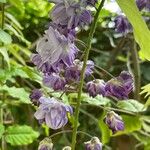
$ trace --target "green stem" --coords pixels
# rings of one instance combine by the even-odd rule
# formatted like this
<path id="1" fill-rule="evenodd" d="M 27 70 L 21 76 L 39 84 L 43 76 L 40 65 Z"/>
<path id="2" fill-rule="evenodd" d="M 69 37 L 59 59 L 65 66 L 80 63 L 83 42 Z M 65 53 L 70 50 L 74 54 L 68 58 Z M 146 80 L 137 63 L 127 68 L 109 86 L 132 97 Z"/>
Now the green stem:
<path id="1" fill-rule="evenodd" d="M 131 50 L 133 65 L 133 69 L 134 75 L 135 84 L 134 82 L 135 86 L 134 84 L 135 88 L 134 99 L 135 97 L 135 99 L 140 101 L 140 96 L 139 92 L 140 94 L 141 84 L 141 80 L 140 71 L 140 67 L 138 55 L 136 43 L 134 41 L 133 46 L 133 48 Z"/>
<path id="2" fill-rule="evenodd" d="M 88 43 L 87 47 L 85 51 L 84 61 L 81 73 L 80 81 L 79 86 L 78 96 L 77 101 L 77 105 L 75 111 L 75 118 L 73 131 L 72 138 L 72 150 L 75 150 L 76 142 L 77 135 L 78 123 L 79 113 L 81 101 L 82 90 L 84 82 L 84 78 L 85 74 L 86 66 L 89 54 L 89 52 L 91 48 L 91 44 L 92 44 L 91 42 L 95 31 L 99 16 L 101 10 L 103 6 L 105 0 L 102 0 L 99 6 L 97 11 L 93 22 L 91 28 L 89 35 L 88 41 L 86 42 Z"/>
<path id="3" fill-rule="evenodd" d="M 3 2 L 1 6 L 3 7 L 1 7 L 2 9 L 2 16 L 1 25 L 1 29 L 4 29 L 4 25 L 5 15 L 5 5 Z M 0 108 L 0 123 L 3 124 L 4 123 L 3 116 L 3 108 Z M 5 143 L 4 136 L 2 136 L 1 145 L 1 149 L 4 150 L 5 150 Z M 4 65 L 4 60 L 2 56 L 2 67 L 4 70 L 5 65 L 4 67 L 5 63 Z M 3 93 L 2 95 L 2 99 L 4 102 L 5 97 L 5 93 Z"/>

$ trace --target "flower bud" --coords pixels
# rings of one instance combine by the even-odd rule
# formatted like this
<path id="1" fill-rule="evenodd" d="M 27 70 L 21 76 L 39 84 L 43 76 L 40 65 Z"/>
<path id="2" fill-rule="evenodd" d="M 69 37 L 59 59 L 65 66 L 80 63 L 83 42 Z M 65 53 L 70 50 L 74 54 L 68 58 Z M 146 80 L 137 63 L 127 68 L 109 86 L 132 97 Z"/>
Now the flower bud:
<path id="1" fill-rule="evenodd" d="M 108 125 L 109 129 L 111 129 L 114 135 L 117 131 L 125 130 L 124 129 L 124 123 L 121 116 L 120 116 L 113 111 L 110 111 L 110 113 L 109 111 L 104 119 L 104 122 Z"/>
<path id="2" fill-rule="evenodd" d="M 42 98 L 42 92 L 38 89 L 34 89 L 30 95 L 31 96 L 29 96 L 31 100 L 34 105 L 38 105 L 39 104 L 39 100 L 41 96 Z"/>
<path id="3" fill-rule="evenodd" d="M 86 87 L 88 92 L 90 96 L 94 97 L 98 95 L 99 94 L 104 96 L 105 94 L 105 82 L 102 80 L 97 79 L 89 82 L 88 82 Z"/>
<path id="4" fill-rule="evenodd" d="M 42 140 L 39 145 L 38 150 L 52 150 L 53 148 L 53 144 L 51 139 L 47 138 L 46 138 Z"/>
<path id="5" fill-rule="evenodd" d="M 98 138 L 96 137 L 91 137 L 93 138 L 89 141 L 84 143 L 85 145 L 85 150 L 102 150 L 102 144 Z"/>

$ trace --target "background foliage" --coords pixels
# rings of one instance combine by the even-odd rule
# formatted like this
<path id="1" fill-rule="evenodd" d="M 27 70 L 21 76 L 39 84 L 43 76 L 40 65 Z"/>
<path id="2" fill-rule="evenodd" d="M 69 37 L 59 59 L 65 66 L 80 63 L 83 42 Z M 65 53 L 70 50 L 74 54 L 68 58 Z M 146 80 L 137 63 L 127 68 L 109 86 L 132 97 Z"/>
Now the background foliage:
<path id="1" fill-rule="evenodd" d="M 150 83 L 150 66 L 148 60 L 150 60 L 150 34 L 148 29 L 150 21 L 149 17 L 150 13 L 144 11 L 141 13 L 146 20 L 147 26 L 145 24 L 136 7 L 134 12 L 132 11 L 131 6 L 135 7 L 132 1 L 116 0 L 128 17 L 134 28 L 134 33 L 136 41 L 140 44 L 141 49 L 136 45 L 137 50 L 140 50 L 140 58 L 139 62 L 140 68 L 140 73 L 136 71 L 135 61 L 133 51 L 134 44 L 135 42 L 131 33 L 124 37 L 116 33 L 113 25 L 116 14 L 109 11 L 104 8 L 100 16 L 98 26 L 96 30 L 94 38 L 92 41 L 93 45 L 90 54 L 90 59 L 94 60 L 97 66 L 97 68 L 94 75 L 106 80 L 111 78 L 101 69 L 103 68 L 115 76 L 119 74 L 122 70 L 131 70 L 135 76 L 135 93 L 131 93 L 129 102 L 123 101 L 118 102 L 116 106 L 116 111 L 122 116 L 125 123 L 125 130 L 114 135 L 110 131 L 103 121 L 103 118 L 106 113 L 104 109 L 110 109 L 110 107 L 114 105 L 109 99 L 101 97 L 91 98 L 84 93 L 81 100 L 85 102 L 81 107 L 80 125 L 79 130 L 87 132 L 93 136 L 98 136 L 104 145 L 104 149 L 109 150 L 118 149 L 122 150 L 135 149 L 148 150 L 150 145 L 150 107 L 149 109 L 150 101 Z M 0 119 L 5 124 L 0 124 L 0 138 L 3 139 L 6 150 L 33 150 L 37 149 L 39 142 L 46 136 L 54 134 L 56 132 L 48 129 L 44 126 L 40 126 L 34 118 L 34 113 L 35 109 L 30 102 L 29 95 L 33 89 L 43 87 L 44 90 L 50 90 L 42 86 L 42 80 L 40 75 L 34 67 L 30 60 L 31 53 L 35 51 L 35 47 L 38 40 L 44 32 L 47 27 L 50 20 L 48 14 L 52 7 L 52 5 L 45 0 L 8 0 L 5 6 L 5 18 L 4 28 L 0 30 L 0 58 L 2 61 L 0 69 L 0 102 L 1 113 L 4 117 Z M 53 138 L 53 142 L 56 146 L 55 149 L 59 149 L 66 145 L 69 145 L 71 138 L 71 134 L 64 134 L 62 135 L 58 135 Z M 86 43 L 89 31 L 89 27 L 85 27 L 85 29 L 78 34 L 78 39 L 79 39 Z M 85 135 L 79 135 L 78 140 L 79 149 L 83 149 L 83 142 L 89 140 Z M 77 95 L 74 93 L 68 96 L 64 95 L 63 98 L 64 102 L 73 102 Z M 70 118 L 70 124 L 62 130 L 70 130 L 70 125 L 72 125 L 72 118 Z M 78 47 L 82 50 L 84 50 L 84 45 L 77 41 Z M 0 19 L 2 21 L 2 12 L 1 10 Z M 5 3 L 5 0 L 0 0 L 1 3 Z M 137 93 L 141 91 L 141 95 Z M 52 93 L 56 95 L 60 93 Z M 144 28 L 139 28 L 140 25 Z"/>

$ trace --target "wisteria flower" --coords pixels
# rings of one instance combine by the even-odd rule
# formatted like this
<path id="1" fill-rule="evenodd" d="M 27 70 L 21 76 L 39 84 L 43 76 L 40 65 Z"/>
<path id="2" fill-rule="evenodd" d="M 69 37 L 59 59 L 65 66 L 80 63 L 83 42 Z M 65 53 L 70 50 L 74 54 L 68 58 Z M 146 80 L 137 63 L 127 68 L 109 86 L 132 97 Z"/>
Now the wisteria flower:
<path id="1" fill-rule="evenodd" d="M 112 131 L 114 135 L 117 131 L 121 131 L 124 130 L 124 123 L 121 116 L 120 116 L 114 112 L 112 111 L 110 111 L 110 113 L 109 111 L 104 119 L 104 121 Z"/>
<path id="2" fill-rule="evenodd" d="M 117 16 L 115 20 L 115 27 L 117 32 L 120 33 L 121 33 L 125 35 L 131 30 L 131 26 L 129 22 L 125 16 L 121 15 L 119 16 Z"/>
<path id="3" fill-rule="evenodd" d="M 34 115 L 37 120 L 44 120 L 46 124 L 49 128 L 51 128 L 55 130 L 63 127 L 67 124 L 68 120 L 67 113 L 68 113 L 72 114 L 73 112 L 72 107 L 68 105 L 66 105 L 60 101 L 56 100 L 58 99 L 53 98 L 49 98 L 41 97 L 39 101 L 40 101 L 40 105 L 35 114 Z"/>
<path id="4" fill-rule="evenodd" d="M 53 73 L 50 75 L 45 75 L 43 79 L 43 83 L 47 86 L 53 88 L 55 90 L 63 90 L 66 84 L 66 82 L 65 78 L 61 76 L 57 73 Z"/>
<path id="5" fill-rule="evenodd" d="M 104 81 L 99 79 L 94 79 L 96 80 L 91 81 L 86 84 L 86 88 L 90 96 L 94 97 L 98 95 L 99 93 L 99 95 L 103 95 L 104 96 L 106 92 L 105 91 L 105 82 Z"/>
<path id="6" fill-rule="evenodd" d="M 37 45 L 36 51 L 37 51 L 40 56 L 40 57 L 42 61 L 40 65 L 39 63 L 39 67 L 43 65 L 43 64 L 47 62 L 51 65 L 52 65 L 62 60 L 66 65 L 70 65 L 72 64 L 75 57 L 75 55 L 78 50 L 76 46 L 68 39 L 63 35 L 62 35 L 56 30 L 55 30 L 50 26 L 48 30 L 45 31 L 45 33 L 44 37 L 40 39 Z"/>
<path id="7" fill-rule="evenodd" d="M 86 10 L 83 6 L 82 8 L 82 4 L 80 1 L 79 3 L 75 1 L 65 0 L 65 1 L 57 3 L 56 4 L 53 9 L 51 15 L 52 21 L 57 24 L 64 25 L 66 25 L 68 29 L 73 29 L 77 27 L 78 26 L 87 24 L 91 23 L 92 18 L 91 15 L 90 11 Z"/>
<path id="8" fill-rule="evenodd" d="M 91 137 L 93 138 L 89 141 L 84 143 L 85 145 L 85 150 L 102 150 L 102 144 L 98 138 L 96 137 Z"/>
<path id="9" fill-rule="evenodd" d="M 75 61 L 74 59 L 73 65 L 70 65 L 72 66 L 66 68 L 65 72 L 65 76 L 68 82 L 69 81 L 78 81 L 80 80 L 80 76 L 83 65 L 83 62 L 79 61 L 81 60 L 76 59 Z M 88 76 L 94 72 L 92 71 L 94 67 L 94 62 L 89 60 L 90 61 L 87 61 L 86 71 L 85 72 L 85 76 Z"/>
<path id="10" fill-rule="evenodd" d="M 132 75 L 128 72 L 124 71 L 126 72 L 121 72 L 120 76 L 117 77 L 112 79 L 107 82 L 105 88 L 106 92 L 106 96 L 116 97 L 117 98 L 121 100 L 125 99 L 129 99 L 128 98 L 129 93 L 133 90 L 133 79 Z"/>

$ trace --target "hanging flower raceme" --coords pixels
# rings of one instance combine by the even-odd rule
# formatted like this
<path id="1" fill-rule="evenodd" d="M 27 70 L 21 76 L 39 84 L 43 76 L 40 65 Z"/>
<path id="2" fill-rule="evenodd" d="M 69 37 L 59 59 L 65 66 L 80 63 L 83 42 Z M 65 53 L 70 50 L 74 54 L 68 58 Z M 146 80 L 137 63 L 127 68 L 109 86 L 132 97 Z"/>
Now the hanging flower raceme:
<path id="1" fill-rule="evenodd" d="M 67 113 L 73 114 L 73 111 L 71 106 L 67 105 L 66 105 L 60 101 L 54 98 L 49 98 L 41 97 L 39 101 L 40 101 L 40 103 L 39 107 L 36 112 L 35 115 L 34 115 L 37 120 L 44 120 L 44 121 L 48 127 L 49 127 L 55 130 L 63 127 L 67 124 L 68 120 Z"/>
<path id="2" fill-rule="evenodd" d="M 117 131 L 119 131 L 124 130 L 124 123 L 121 117 L 122 116 L 120 116 L 114 112 L 112 111 L 110 111 L 110 113 L 109 111 L 104 119 L 104 121 L 112 131 L 114 135 Z"/>
<path id="3" fill-rule="evenodd" d="M 85 145 L 85 150 L 102 150 L 102 144 L 98 138 L 96 137 L 91 137 L 93 138 L 89 141 L 84 143 Z"/>
<path id="4" fill-rule="evenodd" d="M 128 72 L 127 71 L 123 71 L 118 77 L 112 79 L 107 82 L 105 88 L 106 92 L 106 96 L 114 97 L 120 100 L 127 99 L 128 99 L 129 92 L 130 93 L 133 89 L 133 79 L 132 75 Z"/>
<path id="5" fill-rule="evenodd" d="M 64 77 L 59 75 L 59 73 L 53 73 L 49 75 L 48 74 L 44 75 L 43 82 L 45 86 L 46 84 L 46 86 L 54 89 L 55 90 L 64 90 L 66 83 L 66 81 Z"/>
<path id="6" fill-rule="evenodd" d="M 73 81 L 78 81 L 80 80 L 80 76 L 83 65 L 83 62 L 79 61 L 81 60 L 76 59 L 75 61 L 74 59 L 73 65 L 70 65 L 72 66 L 66 68 L 65 72 L 65 76 L 68 82 Z M 94 72 L 92 71 L 94 67 L 94 62 L 89 60 L 90 61 L 87 61 L 86 69 L 85 74 L 85 76 L 88 76 Z"/>
<path id="7" fill-rule="evenodd" d="M 121 15 L 119 17 L 118 15 L 115 19 L 115 28 L 118 33 L 123 33 L 121 34 L 125 35 L 131 30 L 131 26 L 129 22 L 125 16 Z"/>
<path id="8" fill-rule="evenodd" d="M 106 94 L 105 89 L 105 82 L 104 81 L 99 79 L 94 79 L 96 80 L 91 81 L 86 84 L 86 88 L 90 96 L 94 97 L 98 95 L 98 94 L 101 95 L 105 96 L 105 92 Z"/>
<path id="9" fill-rule="evenodd" d="M 60 1 L 55 1 L 55 5 L 51 13 L 51 18 L 53 22 L 59 25 L 66 26 L 68 30 L 69 29 L 74 29 L 78 26 L 82 26 L 91 23 L 92 18 L 91 15 L 90 11 L 86 10 L 84 3 L 80 2 L 76 2 L 75 0 L 72 1 L 68 0 Z M 54 0 L 51 1 L 54 2 Z"/>

